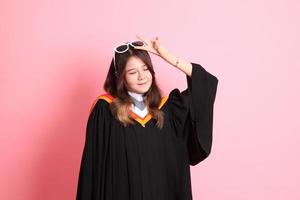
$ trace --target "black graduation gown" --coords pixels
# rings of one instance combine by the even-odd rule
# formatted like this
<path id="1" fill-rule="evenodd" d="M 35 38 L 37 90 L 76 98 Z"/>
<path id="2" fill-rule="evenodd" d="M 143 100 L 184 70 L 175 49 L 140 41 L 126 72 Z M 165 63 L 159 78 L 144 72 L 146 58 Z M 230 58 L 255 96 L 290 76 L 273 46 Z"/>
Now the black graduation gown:
<path id="1" fill-rule="evenodd" d="M 155 124 L 155 120 L 151 118 L 143 125 L 139 123 L 124 128 L 112 115 L 109 108 L 109 100 L 101 97 L 95 101 L 90 113 L 87 125 L 85 143 L 82 156 L 76 198 L 78 200 L 192 200 L 190 165 L 195 165 L 202 161 L 210 154 L 212 143 L 213 113 L 213 106 L 216 94 L 218 79 L 203 68 L 200 64 L 192 63 L 192 77 L 186 75 L 188 88 L 181 92 L 176 88 L 171 91 L 166 100 L 162 102 L 160 109 L 164 112 L 164 127 L 160 130 Z"/>

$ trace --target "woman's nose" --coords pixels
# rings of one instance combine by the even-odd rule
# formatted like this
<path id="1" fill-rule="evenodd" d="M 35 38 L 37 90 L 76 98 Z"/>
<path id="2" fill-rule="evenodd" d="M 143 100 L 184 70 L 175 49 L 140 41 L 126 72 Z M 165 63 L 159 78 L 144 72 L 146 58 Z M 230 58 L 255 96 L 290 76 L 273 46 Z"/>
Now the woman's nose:
<path id="1" fill-rule="evenodd" d="M 142 70 L 138 72 L 139 76 L 138 75 L 139 80 L 141 80 L 145 78 L 145 74 L 143 70 Z"/>

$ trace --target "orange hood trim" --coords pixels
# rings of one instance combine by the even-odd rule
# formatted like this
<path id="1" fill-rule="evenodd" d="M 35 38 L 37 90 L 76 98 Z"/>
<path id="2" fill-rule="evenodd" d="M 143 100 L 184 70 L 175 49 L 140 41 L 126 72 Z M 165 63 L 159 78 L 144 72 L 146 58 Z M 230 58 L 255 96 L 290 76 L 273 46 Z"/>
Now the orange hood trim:
<path id="1" fill-rule="evenodd" d="M 149 113 L 144 117 L 143 118 L 138 115 L 135 113 L 131 111 L 130 110 L 130 114 L 133 119 L 139 123 L 144 127 L 145 127 L 145 125 L 150 119 L 151 121 L 152 115 Z M 99 99 L 103 99 L 104 100 L 110 104 L 113 100 L 115 97 L 107 93 L 104 93 L 96 98 L 96 99 L 93 103 L 90 109 L 90 114 L 95 105 L 98 101 Z M 161 101 L 159 105 L 159 110 L 164 105 L 168 98 L 169 97 L 162 97 Z"/>

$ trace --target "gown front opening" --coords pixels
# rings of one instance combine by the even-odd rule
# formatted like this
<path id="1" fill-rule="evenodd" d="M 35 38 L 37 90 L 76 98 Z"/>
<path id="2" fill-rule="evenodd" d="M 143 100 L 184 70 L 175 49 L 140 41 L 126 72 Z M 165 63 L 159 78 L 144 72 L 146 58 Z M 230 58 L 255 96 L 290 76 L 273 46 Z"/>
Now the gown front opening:
<path id="1" fill-rule="evenodd" d="M 125 127 L 112 115 L 109 106 L 114 97 L 107 93 L 99 96 L 92 105 L 86 128 L 86 135 L 81 162 L 78 180 L 76 199 L 81 200 L 192 200 L 190 165 L 194 166 L 208 157 L 211 151 L 213 126 L 213 109 L 218 83 L 218 79 L 197 63 L 192 63 L 192 77 L 187 76 L 187 89 L 181 92 L 176 88 L 171 91 L 167 97 L 163 97 L 159 107 L 164 113 L 164 125 L 161 130 L 156 126 L 156 122 L 149 114 L 144 117 L 134 116 L 136 124 Z"/>

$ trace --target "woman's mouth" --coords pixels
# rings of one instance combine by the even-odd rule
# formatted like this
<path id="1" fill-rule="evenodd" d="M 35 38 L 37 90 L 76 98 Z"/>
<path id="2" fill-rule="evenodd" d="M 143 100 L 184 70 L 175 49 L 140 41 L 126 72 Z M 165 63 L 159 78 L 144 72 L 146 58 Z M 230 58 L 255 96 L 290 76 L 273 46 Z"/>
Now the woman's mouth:
<path id="1" fill-rule="evenodd" d="M 147 82 L 143 83 L 137 85 L 145 85 Z"/>

